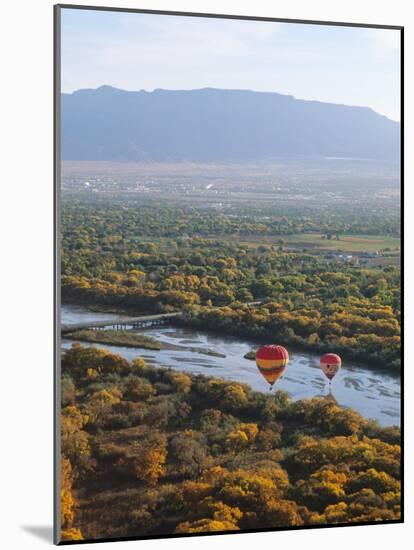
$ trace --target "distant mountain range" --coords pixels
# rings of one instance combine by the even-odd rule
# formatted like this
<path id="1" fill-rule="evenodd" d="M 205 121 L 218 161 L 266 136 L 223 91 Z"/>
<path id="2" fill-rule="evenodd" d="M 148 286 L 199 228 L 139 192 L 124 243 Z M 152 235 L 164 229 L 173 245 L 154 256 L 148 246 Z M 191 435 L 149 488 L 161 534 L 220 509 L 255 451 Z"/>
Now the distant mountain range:
<path id="1" fill-rule="evenodd" d="M 204 162 L 232 162 L 265 160 L 280 157 L 348 157 L 380 160 L 399 161 L 400 124 L 385 117 L 368 108 L 301 100 L 277 93 L 207 88 L 187 91 L 174 91 L 158 89 L 153 91 L 126 91 L 107 86 L 94 89 L 85 89 L 62 95 L 62 160 L 75 160 L 150 161 L 165 162 L 185 161 Z"/>

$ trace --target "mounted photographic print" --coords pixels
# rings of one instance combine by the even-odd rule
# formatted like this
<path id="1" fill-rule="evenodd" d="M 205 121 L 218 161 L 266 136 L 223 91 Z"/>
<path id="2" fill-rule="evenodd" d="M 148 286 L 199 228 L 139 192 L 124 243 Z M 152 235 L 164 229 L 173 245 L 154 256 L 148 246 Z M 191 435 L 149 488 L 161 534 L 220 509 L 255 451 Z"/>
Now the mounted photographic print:
<path id="1" fill-rule="evenodd" d="M 402 384 L 401 346 L 402 28 L 397 27 L 61 5 L 55 7 L 55 170 L 56 280 L 55 543 L 74 543 L 402 522 L 401 464 Z"/>

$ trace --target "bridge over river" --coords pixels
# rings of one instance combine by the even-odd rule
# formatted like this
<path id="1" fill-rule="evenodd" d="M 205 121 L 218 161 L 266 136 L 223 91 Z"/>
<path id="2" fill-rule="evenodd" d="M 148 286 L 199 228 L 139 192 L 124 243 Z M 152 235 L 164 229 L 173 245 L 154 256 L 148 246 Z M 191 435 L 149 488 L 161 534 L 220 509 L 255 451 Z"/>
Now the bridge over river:
<path id="1" fill-rule="evenodd" d="M 67 324 L 63 323 L 61 326 L 61 334 L 72 332 L 83 329 L 96 329 L 96 330 L 108 328 L 119 330 L 123 330 L 129 327 L 135 329 L 156 327 L 168 324 L 175 319 L 178 319 L 183 316 L 183 312 L 175 312 L 171 313 L 121 318 L 95 321 L 86 321 L 81 323 Z M 242 304 L 250 307 L 260 305 L 264 302 L 260 300 Z"/>
<path id="2" fill-rule="evenodd" d="M 83 329 L 92 329 L 96 330 L 108 328 L 119 330 L 123 330 L 129 327 L 136 328 L 144 328 L 155 327 L 165 325 L 182 316 L 182 312 L 177 312 L 173 313 L 167 313 L 163 314 L 134 317 L 119 318 L 115 320 L 107 320 L 92 322 L 86 322 L 74 324 L 61 324 L 61 331 L 63 334 Z"/>

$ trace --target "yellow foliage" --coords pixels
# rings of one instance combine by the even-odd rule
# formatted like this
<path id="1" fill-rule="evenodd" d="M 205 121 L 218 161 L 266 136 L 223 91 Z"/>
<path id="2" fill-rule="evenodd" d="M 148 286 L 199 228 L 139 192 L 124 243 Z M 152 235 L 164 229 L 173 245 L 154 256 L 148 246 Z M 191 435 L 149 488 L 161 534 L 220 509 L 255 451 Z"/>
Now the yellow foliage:
<path id="1" fill-rule="evenodd" d="M 69 427 L 73 431 L 82 429 L 88 420 L 88 416 L 81 413 L 81 412 L 77 407 L 73 405 L 69 405 L 62 410 L 62 425 L 64 424 L 68 429 Z"/>
<path id="2" fill-rule="evenodd" d="M 120 402 L 122 396 L 122 392 L 116 387 L 114 387 L 109 390 L 105 390 L 107 389 L 100 390 L 94 393 L 89 397 L 88 402 L 93 405 L 103 406 L 104 405 L 112 405 Z"/>
<path id="3" fill-rule="evenodd" d="M 230 474 L 225 480 L 223 485 L 220 491 L 220 495 L 228 502 L 233 503 L 244 503 L 248 506 L 257 506 L 266 503 L 269 499 L 275 495 L 276 490 L 276 486 L 273 480 L 243 469 L 238 469 Z"/>
<path id="4" fill-rule="evenodd" d="M 217 379 L 204 379 L 165 369 L 157 372 L 138 357 L 133 368 L 123 368 L 124 377 L 117 377 L 119 387 L 110 387 L 92 394 L 85 381 L 86 369 L 106 372 L 81 349 L 71 357 L 80 372 L 75 385 L 77 406 L 67 406 L 62 411 L 62 446 L 61 525 L 65 540 L 82 540 L 82 532 L 73 525 L 78 525 L 86 537 L 91 537 L 100 518 L 110 536 L 121 532 L 118 520 L 122 517 L 122 532 L 128 535 L 154 533 L 161 524 L 178 533 L 195 533 L 249 529 L 389 520 L 400 518 L 399 468 L 400 446 L 386 441 L 398 442 L 398 429 L 384 430 L 353 413 L 321 399 L 290 403 L 281 392 L 274 397 L 255 394 L 244 385 Z M 101 476 L 108 476 L 114 482 L 110 488 L 105 485 L 93 504 L 93 515 L 89 513 L 94 491 L 88 497 L 88 490 L 99 486 Z M 72 485 L 82 493 L 82 513 L 77 514 Z M 198 467 L 184 474 L 178 469 L 181 463 L 194 461 Z M 161 433 L 155 430 L 157 417 L 167 417 Z M 101 415 L 102 422 L 94 425 L 88 416 Z M 179 415 L 183 406 L 192 408 L 192 414 Z M 295 434 L 286 443 L 281 434 Z M 98 476 L 90 475 L 96 460 Z M 93 461 L 90 455 L 89 439 L 94 450 Z M 237 458 L 231 451 L 244 450 Z M 172 452 L 167 468 L 168 448 Z M 116 379 L 109 375 L 103 382 Z M 112 364 L 105 355 L 105 365 Z M 178 397 L 172 387 L 181 392 Z"/>
<path id="5" fill-rule="evenodd" d="M 139 372 L 147 370 L 147 366 L 146 361 L 142 358 L 136 357 L 138 358 L 133 359 L 132 363 L 133 369 L 134 370 Z"/>
<path id="6" fill-rule="evenodd" d="M 173 373 L 171 376 L 171 381 L 176 390 L 185 393 L 183 394 L 188 394 L 190 391 L 192 383 L 191 377 L 183 373 Z"/>
<path id="7" fill-rule="evenodd" d="M 159 436 L 155 442 L 149 445 L 136 457 L 135 466 L 135 473 L 138 479 L 150 486 L 154 486 L 157 484 L 158 480 L 165 472 L 165 465 L 167 458 L 167 441 L 165 436 Z"/>
<path id="8" fill-rule="evenodd" d="M 238 406 L 242 405 L 247 401 L 247 397 L 246 392 L 243 386 L 239 384 L 235 383 L 231 383 L 225 387 L 224 392 L 224 403 L 230 406 Z"/>
<path id="9" fill-rule="evenodd" d="M 347 521 L 348 511 L 348 506 L 345 502 L 341 502 L 334 505 L 327 506 L 324 513 L 325 518 L 327 523 L 341 523 Z"/>
<path id="10" fill-rule="evenodd" d="M 71 460 L 73 465 L 77 468 L 78 462 L 90 456 L 90 448 L 88 434 L 82 429 L 88 420 L 88 416 L 81 413 L 77 407 L 73 406 L 69 406 L 62 410 L 61 423 L 61 444 L 62 452 Z"/>
<path id="11" fill-rule="evenodd" d="M 257 435 L 259 430 L 256 424 L 252 423 L 242 423 L 237 426 L 235 430 L 229 432 L 226 438 L 226 445 L 229 450 L 239 451 L 246 447 L 253 442 Z"/>
<path id="12" fill-rule="evenodd" d="M 319 471 L 311 475 L 311 479 L 316 479 L 322 482 L 334 484 L 343 485 L 347 482 L 348 478 L 346 474 L 342 472 L 335 472 L 329 469 L 324 469 Z"/>
<path id="13" fill-rule="evenodd" d="M 246 447 L 248 443 L 248 438 L 245 432 L 240 430 L 236 430 L 229 433 L 226 438 L 226 445 L 228 449 L 233 450 L 237 452 Z"/>
<path id="14" fill-rule="evenodd" d="M 271 499 L 266 505 L 264 516 L 266 525 L 273 527 L 298 526 L 305 524 L 299 512 L 299 509 L 296 503 L 292 501 Z"/>
<path id="15" fill-rule="evenodd" d="M 60 491 L 61 524 L 62 528 L 66 528 L 72 524 L 74 517 L 74 499 L 72 493 L 72 468 L 69 460 L 62 455 L 61 458 L 61 468 Z"/>
<path id="16" fill-rule="evenodd" d="M 61 540 L 64 541 L 77 541 L 84 540 L 84 539 L 80 530 L 76 528 L 70 528 L 61 531 Z"/>
<path id="17" fill-rule="evenodd" d="M 87 371 L 87 377 L 93 379 L 97 377 L 98 376 L 98 372 L 94 369 L 92 368 L 88 368 Z"/>
<path id="18" fill-rule="evenodd" d="M 188 481 L 184 481 L 180 488 L 180 492 L 182 495 L 184 501 L 192 505 L 196 504 L 211 493 L 212 487 L 211 483 L 202 482 Z"/>
<path id="19" fill-rule="evenodd" d="M 228 531 L 232 531 L 239 530 L 239 527 L 235 524 L 231 522 L 224 521 L 220 521 L 209 519 L 203 519 L 192 522 L 184 522 L 179 524 L 175 529 L 175 533 L 192 533 L 211 532 Z"/>
<path id="20" fill-rule="evenodd" d="M 214 520 L 227 522 L 236 523 L 243 517 L 243 512 L 239 508 L 234 506 L 230 506 L 220 501 L 215 500 L 213 496 L 209 496 L 201 501 L 198 507 L 198 512 L 203 515 L 211 515 Z"/>
<path id="21" fill-rule="evenodd" d="M 249 443 L 251 443 L 256 437 L 259 431 L 257 424 L 253 423 L 242 423 L 238 425 L 238 430 L 239 430 L 245 433 L 248 439 Z"/>

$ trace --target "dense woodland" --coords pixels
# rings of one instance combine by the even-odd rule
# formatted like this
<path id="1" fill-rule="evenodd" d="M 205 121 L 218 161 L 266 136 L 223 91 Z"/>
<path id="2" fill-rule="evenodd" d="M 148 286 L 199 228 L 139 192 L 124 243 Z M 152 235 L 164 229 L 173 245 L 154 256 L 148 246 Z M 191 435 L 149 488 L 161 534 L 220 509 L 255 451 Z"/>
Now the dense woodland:
<path id="1" fill-rule="evenodd" d="M 75 344 L 62 357 L 62 463 L 61 511 L 63 540 L 71 540 L 270 528 L 296 526 L 393 521 L 400 520 L 400 433 L 398 428 L 382 428 L 351 410 L 339 407 L 330 397 L 294 402 L 283 392 L 267 395 L 253 391 L 243 384 L 149 366 L 139 357 L 131 363 L 102 349 L 88 348 Z"/>
<path id="2" fill-rule="evenodd" d="M 331 397 L 292 402 L 286 393 L 265 394 L 252 391 L 247 385 L 150 366 L 139 356 L 132 362 L 103 350 L 75 345 L 62 355 L 62 484 L 61 489 L 62 539 L 73 540 L 335 524 L 400 520 L 400 428 L 384 428 L 337 404 Z M 399 211 L 380 202 L 373 205 L 344 204 L 332 209 L 316 204 L 299 206 L 234 203 L 222 206 L 188 206 L 151 200 L 140 202 L 130 196 L 65 196 L 62 213 L 62 301 L 113 311 L 123 311 L 135 314 L 177 311 L 184 312 L 180 322 L 205 330 L 225 332 L 267 343 L 273 342 L 320 351 L 330 351 L 399 372 L 400 364 L 400 273 L 397 250 L 390 251 L 395 261 L 365 265 L 354 258 L 348 262 L 312 247 L 290 246 L 289 236 L 317 234 L 330 243 L 340 243 L 342 234 L 399 237 Z M 92 334 L 104 346 L 106 333 Z M 119 335 L 123 343 L 134 335 Z"/>
<path id="3" fill-rule="evenodd" d="M 362 266 L 355 262 L 347 263 L 334 258 L 329 261 L 319 251 L 287 247 L 284 236 L 299 233 L 318 232 L 328 240 L 340 240 L 342 233 L 399 236 L 399 212 L 394 209 L 344 206 L 340 209 L 283 207 L 284 215 L 275 208 L 230 207 L 223 211 L 202 208 L 155 205 L 134 205 L 132 200 L 72 199 L 65 200 L 62 217 L 62 301 L 144 313 L 179 310 L 185 312 L 184 322 L 207 329 L 214 329 L 266 341 L 270 339 L 319 351 L 334 349 L 347 357 L 361 360 L 396 371 L 400 368 L 400 270 L 398 264 L 372 267 Z M 260 243 L 264 235 L 275 237 L 272 244 Z M 242 242 L 247 235 L 250 242 Z"/>

